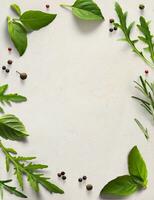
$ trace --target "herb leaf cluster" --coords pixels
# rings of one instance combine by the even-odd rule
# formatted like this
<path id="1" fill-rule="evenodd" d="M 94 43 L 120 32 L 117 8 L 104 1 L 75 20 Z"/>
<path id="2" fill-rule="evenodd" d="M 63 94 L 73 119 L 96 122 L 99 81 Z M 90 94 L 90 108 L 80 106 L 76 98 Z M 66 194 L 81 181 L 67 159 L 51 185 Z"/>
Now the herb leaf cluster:
<path id="1" fill-rule="evenodd" d="M 13 148 L 13 150 L 9 148 L 4 147 L 4 146 L 1 141 L 0 143 L 0 147 L 4 154 L 6 158 L 6 167 L 7 173 L 10 169 L 10 164 L 12 164 L 14 168 L 15 172 L 19 185 L 23 191 L 24 187 L 23 180 L 23 176 L 24 174 L 27 178 L 27 180 L 34 191 L 39 192 L 39 185 L 41 185 L 47 190 L 52 193 L 56 193 L 63 194 L 64 192 L 64 191 L 49 181 L 50 178 L 43 176 L 45 175 L 41 172 L 40 171 L 48 167 L 47 165 L 37 164 L 35 164 L 31 161 L 36 158 L 34 157 L 24 157 L 18 156 L 16 155 L 17 153 Z M 15 157 L 14 155 L 15 154 Z"/>
<path id="2" fill-rule="evenodd" d="M 128 196 L 138 191 L 138 190 L 145 189 L 147 186 L 147 178 L 148 174 L 147 170 L 146 165 L 137 147 L 138 146 L 134 146 L 130 152 L 128 156 L 128 165 L 129 175 L 120 176 L 106 184 L 103 188 L 100 194 L 101 196 L 112 195 L 110 196 L 121 197 Z"/>
<path id="3" fill-rule="evenodd" d="M 5 94 L 8 88 L 8 85 L 7 84 L 5 85 L 0 86 L 0 103 L 4 105 L 5 104 L 11 105 L 11 102 L 20 103 L 18 102 L 23 102 L 27 101 L 27 98 L 23 96 L 16 94 L 18 93 L 12 94 Z M 4 111 L 2 107 L 0 107 L 0 112 L 4 113 Z"/>
<path id="4" fill-rule="evenodd" d="M 12 19 L 9 17 L 7 18 L 8 24 L 8 32 L 11 39 L 20 55 L 21 56 L 23 55 L 26 50 L 27 46 L 27 34 L 31 31 L 39 30 L 40 29 L 46 26 L 52 22 L 56 17 L 56 14 L 51 14 L 40 11 L 34 10 L 30 10 L 23 13 L 21 13 L 21 10 L 19 6 L 15 4 L 13 4 L 12 6 L 11 4 L 11 9 L 17 14 L 19 18 L 17 19 Z"/>
<path id="5" fill-rule="evenodd" d="M 139 30 L 142 34 L 144 36 L 138 36 L 138 39 L 132 39 L 131 36 L 131 32 L 135 24 L 135 22 L 132 22 L 132 23 L 128 25 L 127 21 L 127 17 L 128 13 L 123 11 L 119 3 L 117 1 L 115 4 L 115 10 L 117 14 L 119 21 L 118 23 L 115 23 L 115 26 L 119 27 L 121 30 L 124 36 L 124 38 L 120 39 L 120 40 L 128 43 L 134 53 L 136 53 L 139 57 L 143 59 L 145 63 L 152 67 L 154 66 L 154 50 L 153 43 L 152 39 L 153 37 L 150 31 L 149 24 L 149 22 L 145 20 L 145 19 L 142 15 L 140 18 L 140 24 L 137 25 L 137 26 Z M 143 50 L 138 49 L 136 45 L 136 44 L 139 40 L 140 41 L 144 42 L 147 46 L 147 48 L 146 48 L 150 54 L 150 57 L 151 59 L 148 58 L 144 55 Z"/>
<path id="6" fill-rule="evenodd" d="M 61 4 L 61 6 L 67 8 L 67 7 L 72 9 L 72 11 L 73 15 L 74 15 L 79 18 L 83 20 L 104 20 L 104 16 L 102 14 L 101 10 L 93 0 L 76 0 L 74 4 L 73 5 L 69 5 Z"/>

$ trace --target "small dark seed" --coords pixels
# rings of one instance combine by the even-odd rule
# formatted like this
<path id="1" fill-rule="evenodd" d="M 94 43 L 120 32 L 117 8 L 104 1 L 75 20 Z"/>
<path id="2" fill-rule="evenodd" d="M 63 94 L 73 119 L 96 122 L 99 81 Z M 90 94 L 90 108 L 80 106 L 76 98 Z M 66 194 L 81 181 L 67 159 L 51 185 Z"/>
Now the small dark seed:
<path id="1" fill-rule="evenodd" d="M 6 66 L 2 66 L 2 70 L 6 70 Z"/>
<path id="2" fill-rule="evenodd" d="M 114 19 L 111 18 L 109 21 L 110 23 L 114 23 Z"/>
<path id="3" fill-rule="evenodd" d="M 5 70 L 7 74 L 8 73 L 11 71 L 8 69 Z"/>
<path id="4" fill-rule="evenodd" d="M 78 182 L 82 182 L 82 178 L 80 178 L 79 177 Z"/>
<path id="5" fill-rule="evenodd" d="M 10 66 L 13 62 L 12 60 L 8 60 L 7 62 Z"/>
<path id="6" fill-rule="evenodd" d="M 66 176 L 62 176 L 62 179 L 65 180 L 68 178 Z"/>
<path id="7" fill-rule="evenodd" d="M 62 170 L 61 175 L 64 176 L 65 174 L 64 170 L 63 172 Z"/>
<path id="8" fill-rule="evenodd" d="M 139 7 L 139 9 L 143 10 L 145 7 L 143 4 L 140 4 Z"/>
<path id="9" fill-rule="evenodd" d="M 9 46 L 8 51 L 12 51 L 12 47 L 11 49 Z"/>
<path id="10" fill-rule="evenodd" d="M 60 177 L 61 177 L 61 173 L 58 173 L 57 176 Z"/>
<path id="11" fill-rule="evenodd" d="M 21 76 L 19 77 L 23 80 L 27 79 L 27 74 L 25 73 L 21 73 L 17 71 L 16 72 Z"/>
<path id="12" fill-rule="evenodd" d="M 148 74 L 150 72 L 147 70 L 145 70 L 145 74 Z"/>
<path id="13" fill-rule="evenodd" d="M 114 32 L 112 31 L 115 29 L 111 28 L 109 30 L 110 32 Z"/>
<path id="14" fill-rule="evenodd" d="M 93 186 L 91 184 L 87 184 L 89 185 L 86 185 L 86 189 L 89 191 L 93 189 Z"/>
<path id="15" fill-rule="evenodd" d="M 46 6 L 47 9 L 51 7 L 50 6 L 48 3 Z"/>
<path id="16" fill-rule="evenodd" d="M 83 176 L 83 180 L 87 180 L 87 176 Z"/>
<path id="17" fill-rule="evenodd" d="M 114 30 L 116 31 L 118 29 L 115 25 Z"/>

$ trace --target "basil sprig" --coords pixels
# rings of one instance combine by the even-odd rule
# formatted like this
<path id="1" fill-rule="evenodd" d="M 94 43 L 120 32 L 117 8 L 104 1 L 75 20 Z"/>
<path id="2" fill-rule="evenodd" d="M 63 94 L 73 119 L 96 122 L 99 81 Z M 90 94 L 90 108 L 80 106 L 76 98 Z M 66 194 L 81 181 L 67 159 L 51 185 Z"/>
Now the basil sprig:
<path id="1" fill-rule="evenodd" d="M 74 4 L 73 5 L 69 5 L 61 4 L 61 6 L 67 8 L 67 7 L 72 9 L 72 11 L 73 15 L 74 15 L 79 18 L 83 20 L 104 20 L 104 16 L 102 14 L 101 10 L 93 0 L 76 0 Z"/>
<path id="2" fill-rule="evenodd" d="M 27 11 L 22 14 L 19 6 L 15 4 L 11 4 L 11 9 L 20 17 L 16 19 L 17 18 L 12 19 L 9 17 L 7 18 L 8 24 L 8 32 L 11 39 L 20 55 L 21 56 L 25 53 L 27 46 L 27 36 L 28 32 L 38 30 L 46 26 L 52 22 L 56 17 L 56 14 L 51 14 L 40 11 L 35 10 L 31 10 Z"/>
<path id="3" fill-rule="evenodd" d="M 119 197 L 128 196 L 139 190 L 144 189 L 147 187 L 147 174 L 148 174 L 147 170 L 146 165 L 137 147 L 138 146 L 134 146 L 130 152 L 128 158 L 128 165 L 129 175 L 126 175 L 120 176 L 106 184 L 103 188 L 100 194 L 102 196 L 110 195 L 111 196 Z"/>

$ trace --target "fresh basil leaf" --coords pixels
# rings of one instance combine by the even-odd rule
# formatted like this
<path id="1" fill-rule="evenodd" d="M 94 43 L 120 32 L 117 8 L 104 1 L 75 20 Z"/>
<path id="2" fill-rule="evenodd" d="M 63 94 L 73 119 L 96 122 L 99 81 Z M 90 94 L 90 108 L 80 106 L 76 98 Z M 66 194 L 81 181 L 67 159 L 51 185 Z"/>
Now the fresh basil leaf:
<path id="1" fill-rule="evenodd" d="M 56 17 L 56 14 L 50 14 L 43 12 L 39 11 L 35 11 L 32 10 L 28 11 L 27 11 L 22 14 L 20 18 L 21 21 L 27 29 L 33 30 L 37 30 L 41 29 L 41 28 L 46 26 L 52 22 Z"/>
<path id="2" fill-rule="evenodd" d="M 130 175 L 139 179 L 142 180 L 143 183 L 142 184 L 143 187 L 146 187 L 147 183 L 147 174 L 148 174 L 147 170 L 146 165 L 137 147 L 138 146 L 134 146 L 130 152 L 128 158 L 128 166 Z"/>
<path id="3" fill-rule="evenodd" d="M 117 177 L 117 178 L 111 181 L 105 185 L 100 194 L 101 196 L 108 195 L 116 196 L 118 197 L 123 196 L 127 196 L 132 194 L 138 190 L 138 185 L 133 181 L 132 177 L 128 175 L 124 175 L 124 176 Z"/>
<path id="4" fill-rule="evenodd" d="M 19 16 L 21 15 L 21 11 L 20 7 L 16 4 L 13 4 L 10 6 L 13 11 Z"/>
<path id="5" fill-rule="evenodd" d="M 27 35 L 26 31 L 23 26 L 19 23 L 14 21 L 8 20 L 8 29 L 9 35 L 11 39 L 14 44 L 20 55 L 21 56 L 23 55 L 27 47 Z"/>
<path id="6" fill-rule="evenodd" d="M 60 6 L 64 7 L 68 7 L 72 8 L 72 13 L 77 17 L 83 20 L 104 20 L 104 18 L 100 9 L 97 5 L 93 0 L 77 0 L 72 6 L 63 4 Z"/>
<path id="7" fill-rule="evenodd" d="M 23 139 L 27 136 L 28 136 L 27 132 L 24 125 L 23 124 L 16 116 L 9 114 L 7 114 L 0 117 L 0 136 L 6 139 L 13 140 L 19 140 Z"/>

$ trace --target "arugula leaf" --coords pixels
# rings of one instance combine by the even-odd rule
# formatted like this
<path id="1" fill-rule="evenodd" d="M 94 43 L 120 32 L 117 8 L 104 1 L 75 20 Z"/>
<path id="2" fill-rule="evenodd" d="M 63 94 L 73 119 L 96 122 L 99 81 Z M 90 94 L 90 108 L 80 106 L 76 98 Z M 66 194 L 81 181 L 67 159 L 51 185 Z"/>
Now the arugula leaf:
<path id="1" fill-rule="evenodd" d="M 0 136 L 6 139 L 13 140 L 21 140 L 25 138 L 27 136 L 28 136 L 27 132 L 24 125 L 23 124 L 16 116 L 9 114 L 7 114 L 0 117 Z M 10 148 L 8 151 L 11 152 Z"/>
<path id="2" fill-rule="evenodd" d="M 27 33 L 24 27 L 23 27 L 21 23 L 14 21 L 12 21 L 8 16 L 8 32 L 11 39 L 14 44 L 20 55 L 21 56 L 23 55 L 27 47 Z"/>
<path id="3" fill-rule="evenodd" d="M 5 85 L 0 86 L 0 102 L 4 105 L 5 103 L 9 105 L 11 105 L 11 102 L 20 103 L 18 102 L 23 102 L 27 101 L 27 98 L 23 96 L 16 94 L 18 93 L 12 94 L 5 94 L 6 90 L 7 92 L 8 86 L 7 84 Z M 4 112 L 4 111 L 1 107 L 0 112 Z"/>
<path id="4" fill-rule="evenodd" d="M 13 11 L 19 16 L 21 16 L 21 11 L 20 7 L 16 4 L 13 4 L 10 6 Z"/>
<path id="5" fill-rule="evenodd" d="M 141 180 L 140 183 L 142 187 L 146 187 L 147 185 L 147 173 L 148 175 L 146 165 L 137 147 L 138 146 L 134 146 L 132 150 L 130 152 L 128 158 L 128 166 L 130 175 L 136 178 L 138 178 L 138 181 Z"/>
<path id="6" fill-rule="evenodd" d="M 149 50 L 152 61 L 154 62 L 154 46 L 152 38 L 153 40 L 153 36 L 150 31 L 149 26 L 149 22 L 145 20 L 145 19 L 142 15 L 140 18 L 140 24 L 137 25 L 138 28 L 143 35 L 144 36 L 139 36 L 138 38 L 147 45 L 149 46 L 145 48 Z"/>
<path id="7" fill-rule="evenodd" d="M 1 191 L 2 193 L 4 189 L 5 190 L 11 194 L 15 194 L 13 195 L 23 198 L 27 198 L 27 196 L 17 190 L 16 191 L 16 187 L 9 186 L 5 183 L 11 182 L 13 180 L 0 180 L 0 185 Z M 0 199 L 4 199 L 3 198 L 1 195 L 2 198 Z"/>
<path id="8" fill-rule="evenodd" d="M 105 185 L 100 194 L 101 196 L 105 195 L 109 195 L 120 196 L 118 197 L 123 196 L 127 196 L 132 194 L 138 190 L 138 185 L 133 181 L 132 177 L 128 175 L 124 175 L 124 176 L 117 177 L 117 178 L 111 181 Z"/>
<path id="9" fill-rule="evenodd" d="M 58 187 L 50 182 L 49 181 L 50 178 L 45 177 L 44 174 L 40 173 L 40 170 L 48 167 L 47 165 L 37 164 L 33 164 L 31 161 L 29 164 L 28 160 L 34 159 L 34 157 L 25 157 L 25 160 L 23 156 L 21 161 L 21 157 L 13 156 L 11 154 L 8 150 L 8 148 L 4 147 L 4 146 L 1 141 L 0 143 L 0 147 L 6 158 L 7 159 L 9 164 L 10 164 L 11 162 L 14 167 L 16 176 L 17 176 L 17 179 L 21 188 L 23 189 L 23 175 L 27 175 L 27 179 L 31 186 L 34 191 L 39 192 L 39 184 L 43 186 L 45 188 L 50 192 L 53 193 L 57 193 L 62 194 L 65 192 Z"/>
<path id="10" fill-rule="evenodd" d="M 67 5 L 63 4 L 60 6 L 64 7 L 68 7 L 72 9 L 72 13 L 77 17 L 84 20 L 104 20 L 104 18 L 99 7 L 97 5 L 93 0 L 76 0 L 74 4 L 72 5 Z"/>
<path id="11" fill-rule="evenodd" d="M 143 125 L 141 123 L 138 119 L 134 119 L 134 120 L 140 129 L 144 134 L 144 135 L 148 141 L 149 137 L 148 129 L 143 127 Z"/>
<path id="12" fill-rule="evenodd" d="M 120 40 L 127 42 L 131 48 L 133 52 L 137 54 L 138 56 L 144 60 L 144 62 L 150 66 L 153 66 L 153 62 L 152 64 L 143 54 L 143 52 L 138 49 L 137 48 L 135 44 L 135 43 L 139 41 L 135 39 L 136 40 L 131 39 L 131 38 L 130 34 L 135 23 L 133 21 L 128 27 L 127 22 L 127 17 L 128 13 L 127 12 L 123 12 L 123 11 L 119 3 L 116 2 L 115 5 L 115 10 L 119 19 L 119 23 L 115 23 L 115 26 L 119 27 L 123 33 L 124 36 L 125 37 Z"/>
<path id="13" fill-rule="evenodd" d="M 38 30 L 43 27 L 48 25 L 49 24 L 56 18 L 56 14 L 51 14 L 39 11 L 35 11 L 31 10 L 25 12 L 20 16 L 20 20 L 24 25 L 27 29 L 34 30 Z"/>

